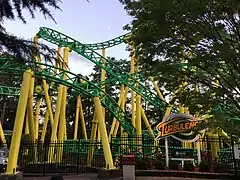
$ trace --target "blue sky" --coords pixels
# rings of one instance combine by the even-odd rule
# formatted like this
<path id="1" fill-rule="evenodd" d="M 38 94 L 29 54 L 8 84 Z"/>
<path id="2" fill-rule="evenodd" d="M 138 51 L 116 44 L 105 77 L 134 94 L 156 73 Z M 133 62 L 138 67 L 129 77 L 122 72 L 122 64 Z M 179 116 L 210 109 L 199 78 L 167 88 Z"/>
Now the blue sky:
<path id="1" fill-rule="evenodd" d="M 127 32 L 123 30 L 123 26 L 131 21 L 131 19 L 126 13 L 123 7 L 118 0 L 90 0 L 90 4 L 85 0 L 63 0 L 64 2 L 60 6 L 62 11 L 51 10 L 57 22 L 57 25 L 51 20 L 46 20 L 42 14 L 37 13 L 35 19 L 26 18 L 30 16 L 28 12 L 24 12 L 27 22 L 27 24 L 22 24 L 19 20 L 13 21 L 5 21 L 4 25 L 7 30 L 12 33 L 18 36 L 26 38 L 32 38 L 38 31 L 39 27 L 43 26 L 52 28 L 61 32 L 83 43 L 91 43 L 104 41 L 123 34 Z M 69 65 L 71 69 L 74 73 L 78 73 L 87 74 L 91 73 L 93 65 L 92 63 L 73 53 L 72 52 L 69 61 Z M 106 50 L 107 56 L 113 56 L 119 59 L 122 58 L 128 58 L 129 54 L 125 49 L 127 47 L 123 44 L 116 47 L 111 48 Z M 48 43 L 45 44 L 49 45 Z"/>

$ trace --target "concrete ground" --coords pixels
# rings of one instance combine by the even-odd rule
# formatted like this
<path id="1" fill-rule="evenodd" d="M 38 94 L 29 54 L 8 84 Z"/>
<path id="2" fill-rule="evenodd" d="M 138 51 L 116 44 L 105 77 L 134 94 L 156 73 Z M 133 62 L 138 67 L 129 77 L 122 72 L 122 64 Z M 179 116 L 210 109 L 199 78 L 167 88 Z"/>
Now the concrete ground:
<path id="1" fill-rule="evenodd" d="M 175 177 L 136 177 L 136 180 L 212 180 L 210 179 L 203 179 L 191 178 Z M 64 180 L 98 180 L 97 175 L 95 174 L 82 174 L 80 175 L 74 175 L 64 176 Z M 51 176 L 48 177 L 46 176 L 42 177 L 24 177 L 24 180 L 50 180 Z M 111 179 L 114 180 L 122 180 L 122 178 L 118 178 L 116 179 Z M 217 180 L 219 179 L 214 179 Z"/>

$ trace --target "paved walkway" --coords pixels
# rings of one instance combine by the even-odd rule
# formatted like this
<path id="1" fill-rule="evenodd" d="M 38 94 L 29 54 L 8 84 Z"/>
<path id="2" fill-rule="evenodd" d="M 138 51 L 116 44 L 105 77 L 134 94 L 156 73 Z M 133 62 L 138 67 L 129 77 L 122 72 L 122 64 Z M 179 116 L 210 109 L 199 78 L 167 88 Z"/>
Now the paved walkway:
<path id="1" fill-rule="evenodd" d="M 191 178 L 175 177 L 136 177 L 136 180 L 212 180 L 210 179 L 203 179 Z M 98 180 L 98 179 L 96 174 L 83 174 L 76 176 L 77 175 L 73 176 L 75 175 L 64 176 L 64 180 Z M 44 176 L 46 177 L 24 177 L 24 180 L 50 180 L 51 177 L 50 177 Z M 118 178 L 116 179 L 111 179 L 114 180 L 122 180 L 122 178 Z M 215 180 L 217 180 L 216 178 Z"/>

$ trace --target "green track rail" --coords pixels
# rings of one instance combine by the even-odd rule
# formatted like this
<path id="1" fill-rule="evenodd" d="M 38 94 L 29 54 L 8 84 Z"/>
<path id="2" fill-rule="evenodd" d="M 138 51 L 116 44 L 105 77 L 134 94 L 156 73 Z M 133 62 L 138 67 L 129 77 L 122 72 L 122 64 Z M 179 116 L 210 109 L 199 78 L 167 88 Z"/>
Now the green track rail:
<path id="1" fill-rule="evenodd" d="M 20 92 L 20 88 L 16 87 L 2 86 L 0 84 L 0 95 L 11 96 L 19 96 Z"/>
<path id="2" fill-rule="evenodd" d="M 130 35 L 132 33 L 128 33 L 124 35 L 122 35 L 120 36 L 110 40 L 98 43 L 88 44 L 84 44 L 84 45 L 93 50 L 99 50 L 109 48 L 120 44 L 126 41 L 126 40 Z"/>
<path id="3" fill-rule="evenodd" d="M 103 106 L 112 113 L 120 123 L 126 132 L 131 136 L 136 135 L 136 129 L 132 125 L 130 119 L 118 105 L 116 101 L 102 90 L 99 86 L 89 81 L 85 78 L 83 76 L 77 75 L 71 72 L 61 69 L 49 64 L 40 63 L 29 61 L 24 64 L 20 65 L 15 63 L 13 59 L 8 59 L 0 58 L 0 63 L 3 64 L 0 68 L 0 73 L 23 73 L 26 69 L 31 68 L 34 72 L 34 76 L 38 78 L 46 79 L 48 81 L 55 82 L 55 83 L 64 85 L 72 88 L 78 92 L 92 97 L 97 96 L 99 97 Z M 44 68 L 41 72 L 38 65 L 42 65 Z M 87 83 L 79 83 L 81 79 Z M 63 80 L 63 73 L 67 78 Z"/>
<path id="4" fill-rule="evenodd" d="M 142 98 L 149 102 L 156 107 L 160 109 L 164 112 L 167 105 L 167 103 L 161 100 L 157 95 L 142 84 L 136 79 L 128 74 L 125 73 L 119 68 L 111 61 L 110 60 L 105 58 L 98 53 L 96 52 L 92 49 L 90 48 L 96 48 L 94 49 L 102 48 L 101 43 L 100 44 L 90 45 L 91 44 L 86 45 L 82 44 L 79 42 L 70 37 L 52 29 L 44 27 L 41 27 L 37 35 L 41 38 L 47 41 L 62 47 L 69 47 L 74 51 L 80 55 L 84 57 L 103 69 L 107 72 L 112 75 L 119 81 L 123 84 L 124 84 L 134 91 L 142 96 Z M 116 41 L 111 41 L 116 43 L 115 45 L 121 43 L 119 42 L 123 42 L 123 40 L 120 40 Z M 116 71 L 111 69 L 109 65 L 111 64 L 115 67 Z M 139 87 L 136 86 L 139 82 Z M 119 39 L 124 39 L 123 37 Z"/>

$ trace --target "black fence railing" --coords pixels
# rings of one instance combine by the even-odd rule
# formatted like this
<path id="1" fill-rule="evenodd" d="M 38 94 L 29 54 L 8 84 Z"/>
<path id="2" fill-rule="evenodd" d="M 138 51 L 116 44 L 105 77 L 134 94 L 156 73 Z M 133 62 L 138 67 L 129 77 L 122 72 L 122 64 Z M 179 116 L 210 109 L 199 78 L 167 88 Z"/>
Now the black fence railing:
<path id="1" fill-rule="evenodd" d="M 67 174 L 70 173 L 74 173 L 78 174 L 86 170 L 87 167 L 92 167 L 99 168 L 105 166 L 104 155 L 99 153 L 93 153 L 90 163 L 88 165 L 88 155 L 89 147 L 94 147 L 95 152 L 101 147 L 101 142 L 95 142 L 91 143 L 88 141 L 83 141 L 78 140 L 74 141 L 58 142 L 54 142 L 47 144 L 43 144 L 40 142 L 31 143 L 33 142 L 25 142 L 21 144 L 18 161 L 18 165 L 22 168 L 25 173 L 39 173 L 43 174 L 54 173 L 63 173 Z"/>
<path id="2" fill-rule="evenodd" d="M 25 173 L 39 173 L 43 174 L 54 173 L 75 173 L 77 174 L 86 171 L 87 167 L 98 168 L 102 168 L 106 166 L 105 163 L 103 150 L 101 141 L 79 140 L 69 140 L 62 142 L 43 143 L 39 142 L 22 142 L 19 153 L 18 166 L 22 167 Z M 185 168 L 183 163 L 188 163 L 190 161 L 194 166 L 199 168 L 204 167 L 202 171 L 222 172 L 234 174 L 237 174 L 239 169 L 239 160 L 234 159 L 234 153 L 233 148 L 236 144 L 231 139 L 221 138 L 212 139 L 207 137 L 205 138 L 193 143 L 184 143 L 169 137 L 168 140 L 169 168 L 179 170 L 179 167 Z M 111 150 L 114 162 L 117 167 L 120 167 L 120 156 L 127 154 L 134 154 L 137 160 L 135 168 L 152 169 L 166 168 L 166 155 L 165 140 L 163 139 L 156 141 L 151 138 L 134 137 L 134 138 L 125 137 L 123 138 L 111 138 L 110 143 Z M 157 167 L 160 161 L 163 165 L 161 167 Z M 144 164 L 141 168 L 137 163 Z"/>

